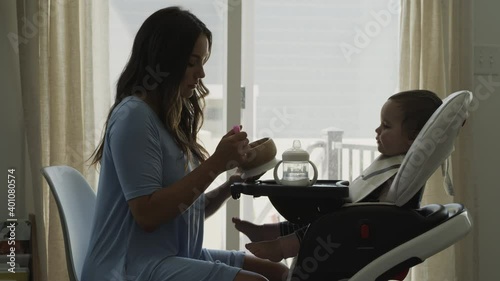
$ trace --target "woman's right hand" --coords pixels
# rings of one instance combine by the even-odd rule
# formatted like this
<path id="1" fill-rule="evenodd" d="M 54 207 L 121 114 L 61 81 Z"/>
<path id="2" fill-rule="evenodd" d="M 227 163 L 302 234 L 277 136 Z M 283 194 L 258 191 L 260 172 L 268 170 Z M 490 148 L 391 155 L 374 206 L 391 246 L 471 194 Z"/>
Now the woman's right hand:
<path id="1" fill-rule="evenodd" d="M 224 135 L 217 146 L 215 151 L 211 158 L 216 161 L 223 171 L 229 170 L 239 166 L 246 160 L 246 154 L 250 148 L 249 144 L 249 140 L 247 138 L 247 133 L 243 131 L 237 132 L 231 130 L 225 135 Z"/>

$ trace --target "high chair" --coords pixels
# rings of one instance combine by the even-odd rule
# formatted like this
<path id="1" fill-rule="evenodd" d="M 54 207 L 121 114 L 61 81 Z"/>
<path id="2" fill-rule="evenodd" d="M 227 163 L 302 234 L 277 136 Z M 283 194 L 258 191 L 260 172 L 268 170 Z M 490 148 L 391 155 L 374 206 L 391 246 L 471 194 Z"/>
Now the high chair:
<path id="1" fill-rule="evenodd" d="M 285 187 L 286 192 L 280 192 L 279 186 L 270 184 L 264 186 L 240 184 L 233 184 L 232 189 L 233 198 L 238 198 L 241 193 L 257 196 L 267 196 L 282 216 L 293 222 L 310 223 L 302 242 L 299 254 L 294 260 L 288 280 L 296 281 L 315 280 L 344 281 L 368 281 L 403 280 L 411 267 L 452 245 L 464 237 L 472 227 L 471 216 L 463 205 L 454 203 L 445 205 L 433 204 L 421 207 L 412 207 L 407 204 L 420 195 L 426 182 L 439 167 L 443 164 L 445 178 L 450 178 L 447 172 L 449 157 L 453 150 L 454 141 L 466 119 L 472 100 L 472 93 L 468 91 L 459 91 L 448 96 L 430 118 L 422 129 L 405 156 L 389 190 L 387 202 L 361 202 L 361 198 L 355 198 L 346 191 L 347 187 L 341 184 L 330 190 L 323 188 L 305 187 L 295 188 Z M 446 190 L 453 195 L 452 184 L 447 180 Z M 306 202 L 302 206 L 299 202 Z"/>

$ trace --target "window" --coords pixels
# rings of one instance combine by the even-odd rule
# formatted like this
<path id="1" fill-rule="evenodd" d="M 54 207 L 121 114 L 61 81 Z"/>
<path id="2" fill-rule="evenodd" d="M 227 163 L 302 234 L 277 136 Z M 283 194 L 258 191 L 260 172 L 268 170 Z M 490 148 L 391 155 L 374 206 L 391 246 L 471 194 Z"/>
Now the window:
<path id="1" fill-rule="evenodd" d="M 381 106 L 389 96 L 396 91 L 398 75 L 399 1 L 375 0 L 358 1 L 328 0 L 256 0 L 244 2 L 243 10 L 243 84 L 245 88 L 246 103 L 243 112 L 244 127 L 251 133 L 252 139 L 268 136 L 273 138 L 278 147 L 278 159 L 286 149 L 292 147 L 293 139 L 300 139 L 304 149 L 318 141 L 326 141 L 325 129 L 340 131 L 343 135 L 341 141 L 343 148 L 341 168 L 334 179 L 347 179 L 357 176 L 361 168 L 366 167 L 372 157 L 377 154 L 374 129 L 378 126 Z M 267 198 L 254 198 L 242 196 L 242 217 L 257 223 L 272 222 L 280 219 L 269 203 Z M 328 179 L 331 171 L 339 167 L 327 167 L 325 150 L 312 150 L 311 160 L 317 164 L 322 179 Z M 273 179 L 271 170 L 261 178 Z M 348 168 L 350 160 L 354 168 Z M 243 243 L 249 241 L 242 236 Z"/>
<path id="2" fill-rule="evenodd" d="M 263 137 L 272 137 L 278 147 L 278 157 L 291 146 L 294 139 L 300 139 L 304 149 L 316 142 L 323 142 L 327 140 L 324 130 L 328 128 L 342 131 L 342 169 L 338 171 L 338 177 L 345 179 L 357 176 L 360 169 L 370 163 L 367 159 L 374 156 L 372 152 L 364 153 L 356 145 L 349 149 L 349 144 L 375 147 L 375 129 L 378 125 L 381 106 L 397 87 L 398 67 L 399 1 L 387 0 L 273 0 L 234 1 L 230 0 L 168 0 L 110 0 L 110 75 L 113 89 L 130 53 L 133 39 L 140 25 L 151 13 L 166 6 L 179 5 L 190 10 L 204 22 L 213 33 L 214 41 L 211 57 L 206 66 L 207 76 L 204 80 L 211 92 L 207 101 L 205 124 L 201 136 L 209 152 L 213 152 L 221 136 L 225 133 L 224 118 L 227 112 L 224 89 L 227 73 L 232 70 L 227 68 L 227 26 L 233 24 L 227 20 L 227 9 L 242 8 L 242 61 L 241 68 L 245 102 L 242 111 L 242 123 L 251 141 Z M 266 198 L 255 199 L 243 195 L 240 200 L 242 218 L 261 223 L 281 220 Z M 225 210 L 220 210 L 205 226 L 205 247 L 224 248 Z M 319 166 L 320 178 L 329 178 L 325 150 L 317 149 L 312 151 L 311 160 Z M 272 180 L 272 171 L 265 174 L 262 178 Z M 350 159 L 354 159 L 353 164 L 356 168 L 347 168 Z M 221 184 L 222 180 L 218 179 L 214 185 Z"/>

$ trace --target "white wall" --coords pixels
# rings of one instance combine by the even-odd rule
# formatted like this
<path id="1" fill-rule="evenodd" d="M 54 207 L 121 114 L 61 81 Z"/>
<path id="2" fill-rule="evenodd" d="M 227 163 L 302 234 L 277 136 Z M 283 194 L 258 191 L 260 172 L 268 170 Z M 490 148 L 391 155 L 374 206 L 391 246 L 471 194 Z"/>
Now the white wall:
<path id="1" fill-rule="evenodd" d="M 499 173 L 500 149 L 498 145 L 500 138 L 500 76 L 495 76 L 490 89 L 480 82 L 476 75 L 475 84 L 476 95 L 482 92 L 482 98 L 476 111 L 471 116 L 473 156 L 473 168 L 469 177 L 472 187 L 478 188 L 478 197 L 479 213 L 476 220 L 479 225 L 479 280 L 500 280 L 499 260 L 500 246 L 498 239 L 500 235 L 500 225 L 498 215 L 498 208 L 500 197 L 500 185 L 497 178 Z M 474 36 L 473 41 L 474 45 L 496 45 L 500 48 L 500 18 L 497 14 L 500 10 L 500 0 L 474 0 Z M 500 63 L 499 57 L 496 63 Z"/>
<path id="2" fill-rule="evenodd" d="M 2 102 L 0 104 L 0 178 L 2 179 L 0 185 L 0 221 L 6 219 L 8 214 L 7 205 L 7 169 L 15 168 L 16 184 L 16 218 L 27 218 L 24 201 L 24 146 L 25 142 L 21 103 L 20 77 L 19 74 L 19 62 L 17 54 L 8 37 L 9 34 L 17 33 L 16 6 L 16 0 L 1 0 L 0 5 L 0 92 Z"/>

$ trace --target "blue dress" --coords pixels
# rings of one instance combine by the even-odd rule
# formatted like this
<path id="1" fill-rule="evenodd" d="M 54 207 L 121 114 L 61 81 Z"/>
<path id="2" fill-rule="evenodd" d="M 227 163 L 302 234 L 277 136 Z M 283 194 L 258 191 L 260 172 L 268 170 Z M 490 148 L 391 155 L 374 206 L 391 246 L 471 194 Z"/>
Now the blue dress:
<path id="1" fill-rule="evenodd" d="M 244 256 L 242 252 L 231 251 L 209 250 L 202 248 L 204 221 L 204 207 L 205 199 L 203 194 L 185 211 L 170 221 L 161 225 L 153 232 L 149 233 L 142 230 L 135 222 L 128 205 L 127 201 L 137 197 L 151 194 L 161 188 L 166 188 L 186 175 L 193 168 L 186 164 L 184 153 L 180 150 L 157 116 L 147 104 L 135 96 L 131 96 L 124 99 L 113 111 L 106 130 L 97 196 L 96 207 L 90 242 L 82 273 L 81 281 L 153 281 L 174 280 L 185 281 L 194 280 L 232 280 L 242 267 Z"/>

